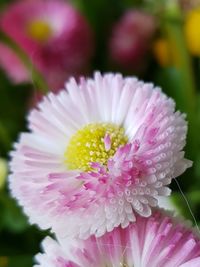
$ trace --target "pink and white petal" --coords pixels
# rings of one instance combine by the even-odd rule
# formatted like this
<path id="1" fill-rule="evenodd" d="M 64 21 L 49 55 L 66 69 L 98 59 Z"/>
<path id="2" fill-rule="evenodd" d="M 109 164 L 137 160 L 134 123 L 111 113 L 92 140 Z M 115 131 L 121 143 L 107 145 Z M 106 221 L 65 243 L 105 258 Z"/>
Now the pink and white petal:
<path id="1" fill-rule="evenodd" d="M 58 237 L 58 242 L 57 242 L 47 237 L 43 242 L 43 246 L 44 254 L 38 254 L 36 258 L 38 266 L 45 267 L 49 266 L 47 264 L 58 257 L 63 259 L 62 261 L 63 265 L 53 265 L 59 267 L 68 266 L 68 261 L 74 266 L 91 267 L 113 266 L 118 267 L 124 266 L 129 267 L 135 266 L 136 267 L 170 267 L 188 267 L 199 266 L 200 262 L 200 239 L 192 231 L 181 222 L 174 218 L 170 215 L 161 210 L 154 210 L 151 217 L 145 218 L 138 215 L 135 223 L 132 223 L 124 229 L 119 226 L 115 228 L 112 232 L 107 232 L 100 237 L 91 236 L 86 240 L 62 238 Z M 47 263 L 45 264 L 45 259 L 48 259 Z"/>
<path id="2" fill-rule="evenodd" d="M 189 261 L 180 265 L 179 267 L 199 267 L 200 263 L 200 257 L 197 257 L 197 258 L 189 260 Z"/>

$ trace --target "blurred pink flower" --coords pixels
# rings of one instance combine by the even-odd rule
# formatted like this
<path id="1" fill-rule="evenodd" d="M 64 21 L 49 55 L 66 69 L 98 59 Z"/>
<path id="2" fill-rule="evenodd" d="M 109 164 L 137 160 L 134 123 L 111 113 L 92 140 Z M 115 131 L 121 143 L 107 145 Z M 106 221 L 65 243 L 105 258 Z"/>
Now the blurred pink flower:
<path id="1" fill-rule="evenodd" d="M 110 59 L 120 67 L 130 70 L 140 71 L 144 66 L 147 59 L 147 53 L 150 48 L 151 41 L 154 33 L 155 33 L 156 25 L 154 17 L 144 12 L 137 10 L 129 10 L 120 19 L 113 28 L 111 35 L 109 46 Z"/>
<path id="2" fill-rule="evenodd" d="M 24 0 L 8 5 L 2 14 L 1 21 L 1 28 L 9 37 L 21 47 L 28 56 L 32 62 L 44 76 L 51 88 L 63 86 L 64 81 L 71 75 L 77 76 L 87 72 L 89 64 L 93 51 L 93 40 L 91 30 L 86 20 L 75 8 L 65 1 L 59 0 Z M 4 60 L 0 62 L 14 80 L 21 82 L 22 79 L 19 79 L 18 64 L 9 64 L 11 61 L 11 52 L 4 50 L 3 59 L 9 58 L 8 62 Z M 23 81 L 31 78 L 26 70 L 24 70 L 24 74 L 21 72 L 20 78 L 24 77 Z"/>
<path id="3" fill-rule="evenodd" d="M 79 85 L 73 78 L 66 84 L 66 88 L 57 95 L 50 93 L 28 117 L 30 133 L 23 133 L 12 154 L 10 184 L 13 196 L 17 198 L 30 218 L 30 223 L 36 223 L 43 229 L 51 228 L 53 232 L 63 236 L 76 235 L 85 238 L 92 234 L 99 236 L 119 225 L 124 228 L 131 222 L 136 220 L 136 213 L 148 218 L 151 214 L 151 207 L 157 206 L 157 197 L 170 195 L 170 190 L 168 186 L 173 178 L 181 174 L 190 166 L 191 162 L 185 159 L 183 149 L 185 142 L 187 127 L 184 115 L 179 112 L 175 112 L 175 102 L 163 94 L 159 88 L 154 88 L 152 84 L 139 81 L 134 77 L 124 78 L 119 74 L 104 74 L 96 73 L 94 79 L 86 79 L 82 78 Z"/>
<path id="4" fill-rule="evenodd" d="M 141 217 L 137 215 L 137 222 L 130 224 L 127 228 L 123 229 L 120 227 L 115 228 L 112 232 L 106 234 L 99 238 L 91 237 L 85 241 L 77 240 L 60 240 L 60 244 L 52 239 L 48 237 L 42 243 L 44 254 L 40 254 L 36 255 L 36 267 L 104 267 L 108 266 L 117 267 L 200 267 L 200 238 L 180 222 L 162 211 L 157 210 L 148 218 Z"/>

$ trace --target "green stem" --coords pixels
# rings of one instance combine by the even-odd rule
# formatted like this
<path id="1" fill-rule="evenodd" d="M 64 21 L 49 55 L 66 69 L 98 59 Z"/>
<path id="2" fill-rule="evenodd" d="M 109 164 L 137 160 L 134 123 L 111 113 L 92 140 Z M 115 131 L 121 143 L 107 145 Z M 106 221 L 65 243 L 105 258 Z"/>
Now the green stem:
<path id="1" fill-rule="evenodd" d="M 35 86 L 36 86 L 37 89 L 43 93 L 47 93 L 48 91 L 48 86 L 46 82 L 40 72 L 37 70 L 28 57 L 22 49 L 8 36 L 3 32 L 1 30 L 0 35 L 0 39 L 10 47 L 18 56 L 29 71 Z"/>
<path id="2" fill-rule="evenodd" d="M 195 87 L 195 86 L 192 67 L 190 58 L 186 48 L 184 36 L 183 34 L 181 25 L 178 23 L 173 23 L 173 21 L 168 21 L 165 25 L 165 29 L 169 39 L 171 41 L 173 49 L 175 50 L 176 54 L 177 68 L 179 71 L 181 75 L 183 84 L 182 89 L 183 90 L 179 93 L 182 95 L 184 101 L 185 111 L 189 113 L 194 112 L 196 104 Z"/>
<path id="3" fill-rule="evenodd" d="M 181 12 L 177 3 L 176 6 L 174 1 L 173 9 L 167 10 L 166 7 L 165 13 L 165 17 L 163 21 L 163 29 L 169 40 L 174 51 L 174 54 L 176 58 L 176 67 L 180 74 L 181 80 L 181 84 L 180 88 L 182 89 L 179 93 L 179 97 L 182 103 L 183 111 L 187 113 L 187 117 L 189 122 L 188 139 L 188 146 L 190 153 L 190 158 L 195 159 L 197 155 L 198 149 L 197 122 L 196 117 L 197 111 L 197 107 L 196 90 L 195 85 L 192 65 L 190 56 L 187 49 L 186 44 L 185 38 L 183 30 L 183 20 Z"/>
<path id="4" fill-rule="evenodd" d="M 10 149 L 11 139 L 9 134 L 5 126 L 0 122 L 0 140 L 1 142 L 4 146 L 6 150 Z"/>

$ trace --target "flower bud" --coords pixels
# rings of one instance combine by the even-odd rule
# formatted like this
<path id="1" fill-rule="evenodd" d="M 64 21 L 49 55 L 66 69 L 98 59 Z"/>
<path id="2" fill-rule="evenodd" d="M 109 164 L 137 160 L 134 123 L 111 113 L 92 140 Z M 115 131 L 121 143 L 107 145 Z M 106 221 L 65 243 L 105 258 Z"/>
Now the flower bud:
<path id="1" fill-rule="evenodd" d="M 109 50 L 111 59 L 115 64 L 128 70 L 137 70 L 141 68 L 144 63 L 144 59 L 150 47 L 152 37 L 155 31 L 156 26 L 154 17 L 148 14 L 141 11 L 135 10 L 130 10 L 125 13 L 122 17 L 116 24 L 113 29 L 109 45 Z"/>

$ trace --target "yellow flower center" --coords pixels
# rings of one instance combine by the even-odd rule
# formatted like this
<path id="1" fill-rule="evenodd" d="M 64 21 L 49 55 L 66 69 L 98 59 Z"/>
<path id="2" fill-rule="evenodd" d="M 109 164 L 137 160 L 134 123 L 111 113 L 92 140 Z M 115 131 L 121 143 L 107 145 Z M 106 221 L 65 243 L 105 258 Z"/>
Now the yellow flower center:
<path id="1" fill-rule="evenodd" d="M 68 168 L 72 170 L 75 169 L 79 169 L 85 171 L 92 170 L 90 163 L 93 162 L 97 162 L 101 164 L 106 165 L 109 158 L 113 156 L 118 148 L 123 145 L 127 143 L 128 139 L 125 135 L 123 128 L 111 123 L 93 123 L 87 125 L 83 128 L 77 131 L 71 138 L 65 153 L 65 162 Z"/>
<path id="2" fill-rule="evenodd" d="M 52 34 L 52 29 L 50 25 L 46 22 L 42 20 L 34 20 L 30 22 L 28 26 L 27 31 L 29 35 L 30 36 L 34 39 L 40 42 L 44 42 L 47 41 Z"/>

